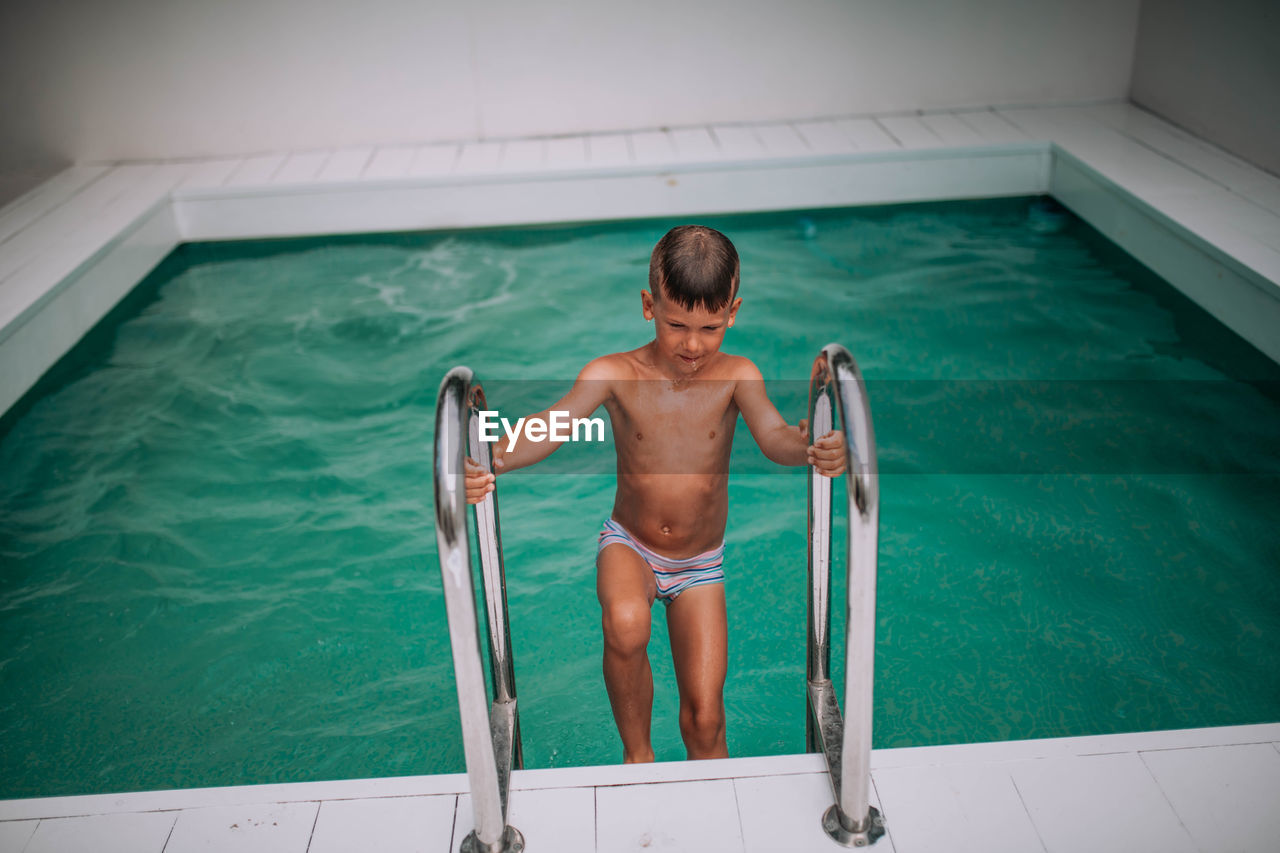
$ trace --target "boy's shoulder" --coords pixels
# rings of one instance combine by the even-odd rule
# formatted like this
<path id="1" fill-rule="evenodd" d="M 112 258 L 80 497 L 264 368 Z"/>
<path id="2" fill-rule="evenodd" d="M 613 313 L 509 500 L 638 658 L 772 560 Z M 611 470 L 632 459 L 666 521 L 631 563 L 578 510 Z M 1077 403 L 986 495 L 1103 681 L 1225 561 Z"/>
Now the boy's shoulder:
<path id="1" fill-rule="evenodd" d="M 762 375 L 759 369 L 749 358 L 721 352 L 720 372 L 726 378 L 734 380 L 762 380 Z"/>
<path id="2" fill-rule="evenodd" d="M 580 372 L 579 379 L 596 381 L 607 380 L 624 380 L 637 378 L 637 371 L 636 355 L 638 351 L 613 353 L 597 357 L 586 364 Z"/>

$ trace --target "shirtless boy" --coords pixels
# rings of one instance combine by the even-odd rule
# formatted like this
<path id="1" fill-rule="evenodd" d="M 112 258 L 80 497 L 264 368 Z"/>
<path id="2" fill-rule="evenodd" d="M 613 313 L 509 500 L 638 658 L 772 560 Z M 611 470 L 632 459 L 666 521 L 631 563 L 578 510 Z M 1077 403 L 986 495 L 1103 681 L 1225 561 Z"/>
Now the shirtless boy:
<path id="1" fill-rule="evenodd" d="M 713 229 L 693 225 L 674 228 L 659 241 L 650 257 L 649 290 L 641 293 L 643 317 L 655 323 L 655 340 L 636 350 L 599 357 L 585 366 L 570 391 L 552 407 L 529 417 L 546 422 L 550 411 L 567 411 L 571 418 L 587 418 L 602 404 L 610 415 L 617 455 L 617 490 L 612 513 L 599 536 L 597 560 L 597 593 L 602 610 L 605 682 L 627 763 L 655 760 L 650 738 L 653 682 L 647 651 L 654 600 L 664 601 L 680 699 L 679 724 L 689 759 L 727 757 L 723 688 L 727 666 L 727 625 L 721 564 L 728 507 L 728 467 L 734 431 L 740 413 L 765 457 L 786 466 L 812 465 L 830 478 L 844 472 L 843 441 L 833 432 L 808 445 L 806 424 L 789 426 L 766 395 L 761 373 L 749 359 L 719 352 L 727 329 L 733 326 L 742 301 L 738 296 L 739 260 L 731 241 Z M 535 442 L 523 437 L 507 452 L 505 440 L 490 445 L 496 472 L 503 473 L 537 463 L 560 445 L 549 441 Z M 493 476 L 468 459 L 466 485 L 468 502 L 477 503 L 493 488 Z"/>

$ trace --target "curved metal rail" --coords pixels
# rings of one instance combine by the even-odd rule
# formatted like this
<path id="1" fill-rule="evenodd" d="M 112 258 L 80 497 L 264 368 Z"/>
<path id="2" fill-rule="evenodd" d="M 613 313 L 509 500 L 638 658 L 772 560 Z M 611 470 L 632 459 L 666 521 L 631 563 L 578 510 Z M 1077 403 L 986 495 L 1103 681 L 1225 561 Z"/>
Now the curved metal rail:
<path id="1" fill-rule="evenodd" d="M 836 801 L 823 816 L 823 828 L 834 840 L 847 846 L 867 846 L 884 834 L 883 819 L 869 801 L 879 496 L 875 443 L 866 388 L 854 359 L 843 346 L 829 343 L 815 359 L 810 379 L 809 412 L 810 443 L 834 428 L 837 420 L 845 442 L 848 516 L 846 656 L 844 708 L 849 720 L 844 721 L 830 676 L 830 614 L 832 506 L 832 480 L 809 470 L 809 574 L 810 584 L 807 669 L 809 711 L 806 728 L 807 748 L 824 753 Z"/>
<path id="2" fill-rule="evenodd" d="M 438 393 L 435 426 L 434 487 L 437 540 L 463 734 L 464 751 L 476 825 L 461 845 L 462 853 L 520 853 L 525 842 L 518 830 L 506 824 L 510 771 L 523 765 L 507 610 L 505 580 L 495 491 L 475 506 L 483 585 L 488 618 L 488 645 L 493 702 L 489 705 L 481 665 L 470 543 L 467 533 L 463 435 L 470 438 L 472 458 L 492 471 L 489 449 L 478 437 L 478 411 L 486 408 L 483 391 L 468 367 L 456 367 L 445 376 Z"/>

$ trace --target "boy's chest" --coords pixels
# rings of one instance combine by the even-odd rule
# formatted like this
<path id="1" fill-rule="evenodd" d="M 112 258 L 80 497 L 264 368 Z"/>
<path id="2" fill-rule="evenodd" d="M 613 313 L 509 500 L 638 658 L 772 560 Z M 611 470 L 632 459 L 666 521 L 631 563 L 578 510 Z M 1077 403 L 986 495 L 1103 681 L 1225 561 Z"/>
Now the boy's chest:
<path id="1" fill-rule="evenodd" d="M 674 386 L 668 381 L 638 381 L 631 383 L 607 405 L 617 431 L 647 432 L 656 438 L 668 435 L 686 435 L 704 431 L 708 433 L 723 432 L 736 421 L 738 410 L 733 398 L 734 383 L 713 381 L 690 382 L 682 386 Z"/>

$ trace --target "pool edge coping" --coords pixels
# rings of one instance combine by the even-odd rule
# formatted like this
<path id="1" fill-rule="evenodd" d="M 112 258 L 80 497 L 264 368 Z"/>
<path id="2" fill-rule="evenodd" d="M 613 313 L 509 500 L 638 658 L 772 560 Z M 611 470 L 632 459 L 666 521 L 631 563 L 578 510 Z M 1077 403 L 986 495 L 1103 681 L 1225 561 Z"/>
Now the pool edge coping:
<path id="1" fill-rule="evenodd" d="M 157 812 L 278 803 L 466 795 L 469 791 L 466 773 L 441 774 L 94 794 L 0 800 L 0 823 L 121 813 Z M 880 771 L 926 766 L 968 766 L 1186 749 L 1217 748 L 1280 743 L 1280 724 L 1271 723 L 1009 741 L 877 749 L 871 752 L 872 779 Z M 629 765 L 604 765 L 514 770 L 511 789 L 514 797 L 521 791 L 629 786 L 712 780 L 822 774 L 826 771 L 821 754 L 812 753 Z"/>

